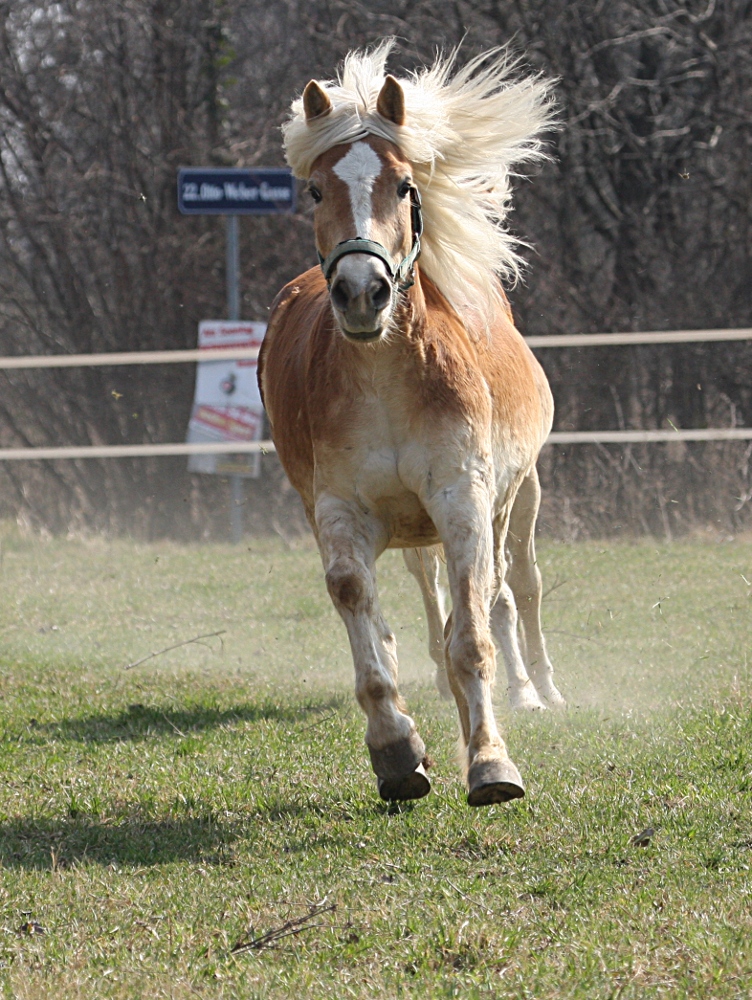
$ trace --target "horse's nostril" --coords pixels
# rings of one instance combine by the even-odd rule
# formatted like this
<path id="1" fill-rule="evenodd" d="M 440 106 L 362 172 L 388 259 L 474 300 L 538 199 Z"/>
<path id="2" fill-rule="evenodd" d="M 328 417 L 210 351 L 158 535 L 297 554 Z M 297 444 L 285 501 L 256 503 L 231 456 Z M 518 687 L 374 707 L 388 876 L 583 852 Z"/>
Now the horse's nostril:
<path id="1" fill-rule="evenodd" d="M 372 282 L 369 288 L 369 298 L 375 310 L 379 311 L 387 306 L 391 298 L 392 289 L 388 281 L 382 277 Z"/>
<path id="2" fill-rule="evenodd" d="M 333 304 L 337 309 L 343 312 L 347 309 L 350 303 L 350 293 L 347 283 L 344 278 L 338 277 L 332 285 L 330 292 L 330 296 Z"/>

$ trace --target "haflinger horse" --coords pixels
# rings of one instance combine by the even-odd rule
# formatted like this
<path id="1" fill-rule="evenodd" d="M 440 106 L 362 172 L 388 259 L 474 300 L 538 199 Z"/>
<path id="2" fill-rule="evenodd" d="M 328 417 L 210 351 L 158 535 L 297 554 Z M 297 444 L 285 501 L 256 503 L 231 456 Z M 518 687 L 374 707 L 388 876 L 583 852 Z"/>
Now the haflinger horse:
<path id="1" fill-rule="evenodd" d="M 535 462 L 552 424 L 553 403 L 545 375 L 515 327 L 499 278 L 516 276 L 520 262 L 505 226 L 512 167 L 542 156 L 539 133 L 551 124 L 549 85 L 538 78 L 515 79 L 504 51 L 488 53 L 457 70 L 456 53 L 401 81 L 384 72 L 391 41 L 370 51 L 351 53 L 337 82 L 309 82 L 283 128 L 287 159 L 314 201 L 314 229 L 320 264 L 288 284 L 275 299 L 259 363 L 260 385 L 279 458 L 301 497 L 320 550 L 328 592 L 349 633 L 357 698 L 367 717 L 366 741 L 382 799 L 418 799 L 430 790 L 424 744 L 398 692 L 396 641 L 379 607 L 375 571 L 376 558 L 387 548 L 400 548 L 423 593 L 440 686 L 447 684 L 458 705 L 469 805 L 480 806 L 522 797 L 524 785 L 498 730 L 492 703 L 497 641 L 505 664 L 512 707 L 535 710 L 565 704 L 555 685 L 540 625 L 541 581 L 535 558 L 534 529 L 540 498 Z M 452 610 L 445 624 L 439 589 L 439 545 L 444 549 Z"/>

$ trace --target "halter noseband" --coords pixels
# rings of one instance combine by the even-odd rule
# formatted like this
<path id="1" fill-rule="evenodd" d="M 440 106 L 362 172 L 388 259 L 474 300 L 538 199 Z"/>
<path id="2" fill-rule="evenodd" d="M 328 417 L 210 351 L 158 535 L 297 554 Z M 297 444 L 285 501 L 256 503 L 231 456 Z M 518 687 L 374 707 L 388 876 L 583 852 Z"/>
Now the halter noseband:
<path id="1" fill-rule="evenodd" d="M 414 267 L 421 251 L 420 238 L 423 232 L 423 222 L 420 192 L 413 185 L 410 189 L 411 221 L 413 241 L 411 250 L 399 265 L 395 268 L 388 252 L 384 246 L 374 241 L 357 237 L 340 242 L 325 259 L 319 252 L 318 256 L 326 280 L 329 285 L 334 268 L 342 257 L 355 253 L 366 254 L 379 258 L 384 264 L 393 283 L 400 292 L 404 292 L 414 285 Z"/>

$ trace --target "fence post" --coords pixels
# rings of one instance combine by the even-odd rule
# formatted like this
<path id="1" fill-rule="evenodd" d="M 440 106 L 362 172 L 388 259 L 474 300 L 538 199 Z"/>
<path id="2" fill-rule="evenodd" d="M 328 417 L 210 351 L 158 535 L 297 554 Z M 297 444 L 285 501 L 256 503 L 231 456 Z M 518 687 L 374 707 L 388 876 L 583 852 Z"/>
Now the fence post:
<path id="1" fill-rule="evenodd" d="M 239 257 L 239 234 L 238 215 L 229 213 L 226 217 L 226 268 L 227 310 L 228 320 L 240 320 Z M 231 540 L 233 544 L 240 544 L 243 536 L 243 505 L 245 500 L 242 476 L 230 475 L 230 516 Z"/>

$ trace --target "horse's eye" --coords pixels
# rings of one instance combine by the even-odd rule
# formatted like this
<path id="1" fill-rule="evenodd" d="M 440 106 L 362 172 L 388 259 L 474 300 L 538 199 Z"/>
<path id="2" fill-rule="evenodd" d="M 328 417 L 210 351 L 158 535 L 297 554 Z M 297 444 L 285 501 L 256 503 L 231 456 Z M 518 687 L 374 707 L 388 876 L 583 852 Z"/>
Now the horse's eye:
<path id="1" fill-rule="evenodd" d="M 398 195 L 402 200 L 408 195 L 412 187 L 411 180 L 406 179 L 401 182 L 398 188 Z"/>
<path id="2" fill-rule="evenodd" d="M 309 185 L 308 192 L 313 200 L 317 204 L 321 202 L 322 198 L 321 192 L 313 185 Z"/>

